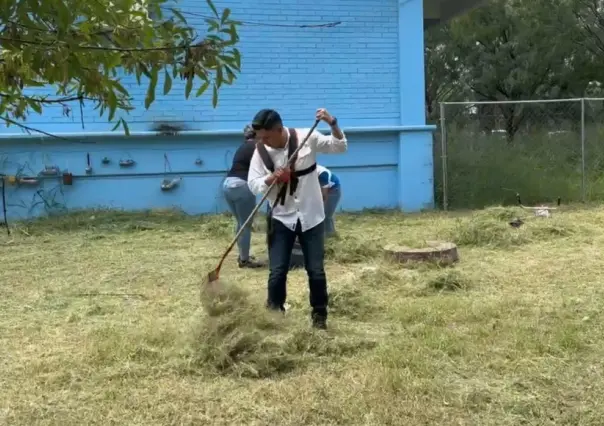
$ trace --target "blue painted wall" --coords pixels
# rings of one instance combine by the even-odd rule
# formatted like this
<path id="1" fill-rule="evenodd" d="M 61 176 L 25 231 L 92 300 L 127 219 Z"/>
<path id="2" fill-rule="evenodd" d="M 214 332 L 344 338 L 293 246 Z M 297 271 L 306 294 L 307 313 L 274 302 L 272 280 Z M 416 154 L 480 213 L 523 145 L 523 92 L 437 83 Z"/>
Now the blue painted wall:
<path id="1" fill-rule="evenodd" d="M 23 176 L 35 176 L 46 166 L 57 166 L 61 169 L 68 169 L 74 176 L 72 185 L 63 185 L 61 177 L 46 177 L 40 180 L 39 186 L 7 185 L 8 210 L 12 218 L 23 218 L 44 213 L 59 213 L 67 209 L 77 209 L 93 207 L 135 209 L 178 207 L 189 213 L 212 213 L 227 210 L 220 189 L 227 168 L 240 138 L 231 136 L 182 137 L 140 137 L 128 139 L 108 139 L 92 138 L 86 143 L 74 142 L 67 147 L 62 141 L 39 143 L 26 140 L 19 146 L 12 144 L 3 147 L 1 162 L 3 173 L 13 175 L 19 170 Z M 321 163 L 330 165 L 341 178 L 349 195 L 342 198 L 342 209 L 355 210 L 363 206 L 396 207 L 397 173 L 396 157 L 397 153 L 397 133 L 369 134 L 353 134 L 348 155 L 332 155 Z M 162 192 L 160 186 L 165 176 L 170 179 L 182 176 L 182 183 L 172 191 Z M 119 160 L 133 159 L 136 163 L 133 167 L 119 167 Z M 93 174 L 86 175 L 87 153 L 90 157 Z M 106 165 L 101 162 L 106 157 L 112 161 Z M 165 165 L 164 153 L 169 160 Z M 201 165 L 196 164 L 197 159 L 202 161 Z"/>
<path id="2" fill-rule="evenodd" d="M 211 213 L 225 210 L 220 185 L 237 145 L 241 142 L 241 130 L 259 108 L 278 108 L 288 125 L 310 127 L 316 107 L 326 107 L 337 116 L 351 143 L 348 154 L 321 156 L 320 161 L 339 175 L 343 183 L 342 209 L 395 208 L 411 211 L 433 207 L 432 158 L 432 128 L 425 125 L 424 110 L 423 21 L 422 0 L 230 0 L 215 2 L 219 8 L 230 7 L 234 18 L 244 22 L 241 28 L 242 73 L 234 85 L 221 90 L 219 108 L 212 109 L 210 96 L 184 101 L 184 84 L 175 81 L 170 96 L 160 96 L 147 112 L 142 105 L 146 86 L 137 86 L 133 78 L 125 83 L 140 107 L 125 116 L 133 135 L 129 138 L 107 132 L 114 126 L 90 108 L 85 108 L 81 116 L 78 105 L 72 105 L 69 116 L 65 116 L 61 107 L 46 109 L 43 116 L 30 115 L 27 125 L 69 138 L 62 140 L 20 135 L 17 127 L 3 128 L 0 134 L 0 173 L 35 175 L 46 165 L 56 165 L 75 174 L 73 185 L 64 187 L 57 178 L 44 179 L 37 187 L 6 186 L 10 217 L 26 217 L 50 211 L 96 207 L 109 207 L 129 209 L 179 207 L 190 213 Z M 180 7 L 187 19 L 202 32 L 205 28 L 203 17 L 210 13 L 205 0 L 181 0 Z M 171 121 L 185 122 L 190 131 L 176 137 L 159 137 L 148 132 L 153 121 Z M 184 173 L 181 185 L 173 191 L 161 192 L 160 186 L 164 170 L 164 153 L 168 158 L 173 172 Z M 137 161 L 133 168 L 119 168 L 118 161 L 127 157 Z M 85 175 L 87 152 L 92 157 L 93 175 Z M 299 26 L 341 22 L 333 27 L 301 27 Z M 109 165 L 100 164 L 103 157 L 112 159 Z"/>

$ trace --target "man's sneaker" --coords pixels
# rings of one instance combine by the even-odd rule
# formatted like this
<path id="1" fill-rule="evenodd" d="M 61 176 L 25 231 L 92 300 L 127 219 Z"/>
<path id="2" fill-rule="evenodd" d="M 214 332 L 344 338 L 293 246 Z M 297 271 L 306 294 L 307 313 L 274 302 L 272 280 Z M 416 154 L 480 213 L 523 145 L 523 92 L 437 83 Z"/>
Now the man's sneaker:
<path id="1" fill-rule="evenodd" d="M 285 305 L 278 306 L 271 303 L 267 302 L 265 306 L 269 311 L 275 312 L 279 312 L 285 314 L 286 310 L 286 309 Z"/>
<path id="2" fill-rule="evenodd" d="M 316 315 L 312 315 L 312 324 L 313 328 L 324 330 L 327 329 L 327 317 L 323 315 L 318 315 L 314 314 Z"/>
<path id="3" fill-rule="evenodd" d="M 266 266 L 266 264 L 262 262 L 258 261 L 256 261 L 253 257 L 249 256 L 251 257 L 246 260 L 244 261 L 245 260 L 238 259 L 238 266 L 241 268 L 261 268 Z"/>

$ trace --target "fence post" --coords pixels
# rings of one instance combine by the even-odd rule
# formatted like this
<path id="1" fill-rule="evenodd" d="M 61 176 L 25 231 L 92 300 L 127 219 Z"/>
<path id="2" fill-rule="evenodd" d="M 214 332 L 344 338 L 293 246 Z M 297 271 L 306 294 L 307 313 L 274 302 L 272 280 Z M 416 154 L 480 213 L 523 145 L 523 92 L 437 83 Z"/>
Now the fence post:
<path id="1" fill-rule="evenodd" d="M 443 206 L 443 210 L 446 211 L 448 210 L 448 189 L 447 174 L 448 176 L 447 167 L 447 141 L 446 130 L 445 107 L 445 103 L 441 101 L 440 106 L 440 115 L 441 137 L 441 150 L 442 172 L 442 186 Z"/>
<path id="2" fill-rule="evenodd" d="M 585 98 L 581 98 L 581 162 L 582 184 L 582 200 L 584 204 L 586 201 L 586 174 L 585 165 L 586 161 L 585 144 L 586 135 L 585 122 Z"/>

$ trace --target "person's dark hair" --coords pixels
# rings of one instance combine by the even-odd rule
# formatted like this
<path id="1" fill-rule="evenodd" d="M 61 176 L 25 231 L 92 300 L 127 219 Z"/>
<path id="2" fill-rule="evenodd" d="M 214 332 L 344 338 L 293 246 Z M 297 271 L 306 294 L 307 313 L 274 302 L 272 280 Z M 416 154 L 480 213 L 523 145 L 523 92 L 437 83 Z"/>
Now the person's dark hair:
<path id="1" fill-rule="evenodd" d="M 252 128 L 257 131 L 260 130 L 273 130 L 279 127 L 283 126 L 282 120 L 278 112 L 274 110 L 270 109 L 263 109 L 257 113 L 252 121 Z"/>
<path id="2" fill-rule="evenodd" d="M 244 135 L 245 141 L 252 141 L 255 139 L 256 135 L 256 133 L 252 127 L 253 126 L 249 124 L 244 127 Z"/>

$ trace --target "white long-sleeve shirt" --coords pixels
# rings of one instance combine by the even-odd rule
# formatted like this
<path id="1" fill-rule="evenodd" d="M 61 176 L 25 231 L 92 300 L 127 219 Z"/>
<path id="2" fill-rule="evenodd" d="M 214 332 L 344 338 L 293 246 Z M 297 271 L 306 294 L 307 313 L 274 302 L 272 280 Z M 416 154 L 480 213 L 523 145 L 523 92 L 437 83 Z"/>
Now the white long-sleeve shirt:
<path id="1" fill-rule="evenodd" d="M 280 185 L 275 185 L 267 198 L 271 206 L 273 217 L 278 220 L 291 230 L 295 230 L 298 220 L 300 221 L 303 232 L 320 224 L 325 219 L 323 200 L 316 170 L 306 175 L 300 176 L 296 191 L 291 197 L 288 190 L 284 205 L 275 204 Z M 300 149 L 295 166 L 295 170 L 300 171 L 308 168 L 316 163 L 316 153 L 342 153 L 347 151 L 347 140 L 344 134 L 342 139 L 338 139 L 332 135 L 326 136 L 315 130 L 309 138 L 306 144 Z M 264 183 L 271 173 L 264 164 L 260 155 L 256 149 L 251 160 L 248 178 L 248 185 L 252 193 L 256 195 L 265 193 L 269 187 Z M 288 143 L 281 149 L 276 149 L 266 146 L 267 151 L 275 166 L 275 170 L 286 165 L 288 160 Z M 301 144 L 310 129 L 295 129 L 298 137 L 298 143 Z"/>

